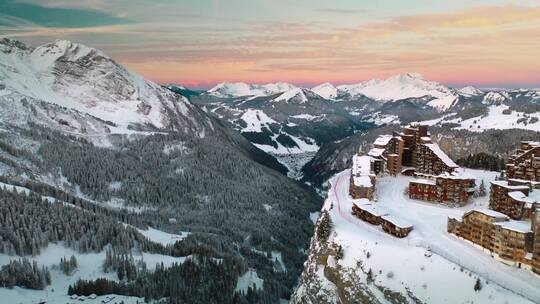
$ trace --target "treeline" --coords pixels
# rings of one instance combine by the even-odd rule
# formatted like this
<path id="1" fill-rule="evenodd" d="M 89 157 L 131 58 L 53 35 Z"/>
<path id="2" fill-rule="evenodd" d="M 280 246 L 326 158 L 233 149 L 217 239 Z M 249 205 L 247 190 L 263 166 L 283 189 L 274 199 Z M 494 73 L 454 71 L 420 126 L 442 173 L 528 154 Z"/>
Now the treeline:
<path id="1" fill-rule="evenodd" d="M 147 239 L 135 229 L 118 222 L 115 218 L 95 213 L 79 208 L 59 203 L 52 203 L 31 192 L 27 195 L 9 191 L 5 189 L 0 189 L 0 252 L 12 255 L 36 255 L 51 242 L 55 243 L 62 242 L 67 246 L 75 249 L 82 253 L 91 252 L 100 252 L 106 245 L 110 244 L 117 250 L 127 252 L 134 248 L 150 252 L 165 253 L 169 251 L 160 244 L 152 242 Z"/>
<path id="2" fill-rule="evenodd" d="M 240 269 L 254 268 L 265 283 L 264 294 L 276 299 L 289 297 L 303 268 L 305 256 L 301 249 L 305 249 L 313 232 L 313 226 L 308 217 L 309 212 L 319 210 L 320 200 L 306 189 L 276 172 L 253 162 L 245 153 L 241 153 L 230 144 L 211 137 L 187 137 L 177 134 L 162 134 L 128 137 L 115 135 L 108 137 L 113 146 L 108 148 L 94 146 L 89 141 L 34 125 L 31 129 L 20 131 L 15 139 L 4 138 L 6 145 L 21 147 L 28 146 L 13 144 L 27 140 L 36 158 L 28 158 L 21 153 L 15 163 L 31 178 L 21 178 L 17 173 L 0 179 L 6 183 L 25 187 L 43 196 L 53 197 L 68 204 L 63 211 L 56 210 L 61 204 L 50 204 L 56 213 L 66 212 L 61 217 L 69 219 L 60 235 L 53 229 L 60 216 L 53 216 L 50 224 L 40 219 L 39 212 L 46 218 L 51 211 L 32 211 L 27 214 L 39 218 L 39 230 L 26 222 L 8 219 L 5 232 L 0 232 L 0 250 L 15 253 L 36 254 L 50 242 L 63 241 L 65 245 L 81 252 L 103 250 L 109 241 L 117 254 L 129 254 L 128 248 L 176 256 L 203 255 L 219 259 L 231 258 Z M 168 247 L 141 240 L 136 230 L 118 223 L 123 222 L 142 228 L 148 225 L 167 232 L 190 231 L 190 236 Z M 144 211 L 137 213 L 102 206 L 94 201 L 104 202 L 113 199 Z M 272 250 L 281 253 L 286 271 L 280 271 L 271 255 Z M 48 180 L 63 181 L 55 188 L 40 181 L 45 175 Z M 36 198 L 29 208 L 40 206 L 40 198 Z M 127 277 L 127 267 L 118 267 L 115 271 L 119 270 Z M 81 192 L 93 201 L 80 198 Z M 37 235 L 35 241 L 31 236 L 25 230 Z M 70 215 L 68 209 L 77 211 L 76 215 Z M 267 211 L 264 205 L 273 206 Z M 81 227 L 79 221 L 86 222 Z"/>
<path id="3" fill-rule="evenodd" d="M 9 264 L 2 266 L 0 270 L 0 286 L 3 287 L 12 288 L 16 286 L 32 289 L 44 289 L 46 286 L 51 284 L 51 276 L 47 267 L 39 267 L 36 261 L 30 262 L 27 258 L 9 261 Z"/>
<path id="4" fill-rule="evenodd" d="M 167 298 L 169 303 L 232 303 L 276 303 L 280 299 L 265 290 L 259 292 L 250 287 L 246 293 L 235 291 L 237 281 L 240 271 L 236 262 L 227 258 L 218 261 L 213 258 L 199 255 L 180 264 L 175 263 L 167 269 L 161 264 L 156 265 L 155 271 L 147 271 L 139 273 L 134 279 L 117 282 L 102 278 L 94 280 L 80 280 L 68 288 L 68 295 L 89 295 L 93 293 L 98 295 L 113 294 L 142 297 L 147 301 Z"/>
<path id="5" fill-rule="evenodd" d="M 59 134 L 47 135 L 49 139 L 41 145 L 39 152 L 48 171 L 60 168 L 62 173 L 71 182 L 79 186 L 82 192 L 97 200 L 107 200 L 114 197 L 121 199 L 129 205 L 158 207 L 155 213 L 162 217 L 176 217 L 177 223 L 172 228 L 196 231 L 184 243 L 192 242 L 189 250 L 218 255 L 240 255 L 235 243 L 265 251 L 280 251 L 288 272 L 277 275 L 270 273 L 264 278 L 266 283 L 277 279 L 278 290 L 287 290 L 280 295 L 287 299 L 302 270 L 305 256 L 299 249 L 307 247 L 314 228 L 308 217 L 309 212 L 318 210 L 320 202 L 311 194 L 276 172 L 255 164 L 244 155 L 215 139 L 200 139 L 186 138 L 173 134 L 147 136 L 129 140 L 116 138 L 114 149 L 97 147 L 82 141 L 69 140 Z M 274 265 L 270 259 L 264 261 L 256 259 L 250 266 L 258 269 Z M 186 252 L 178 246 L 174 255 Z M 264 205 L 272 206 L 271 212 L 264 209 Z"/>
<path id="6" fill-rule="evenodd" d="M 472 154 L 465 158 L 461 158 L 456 161 L 458 165 L 465 167 L 475 169 L 483 169 L 493 171 L 500 171 L 505 169 L 505 159 L 498 156 L 485 153 L 481 152 L 482 153 Z"/>

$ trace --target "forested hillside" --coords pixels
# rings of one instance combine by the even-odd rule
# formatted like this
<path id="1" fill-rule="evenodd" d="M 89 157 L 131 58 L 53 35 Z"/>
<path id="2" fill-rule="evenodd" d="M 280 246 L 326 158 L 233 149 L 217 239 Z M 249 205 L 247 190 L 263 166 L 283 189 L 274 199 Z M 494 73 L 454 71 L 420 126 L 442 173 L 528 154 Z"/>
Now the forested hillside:
<path id="1" fill-rule="evenodd" d="M 24 255 L 42 262 L 51 271 L 52 283 L 37 286 L 44 289 L 58 302 L 67 299 L 68 285 L 82 293 L 82 289 L 69 274 L 80 271 L 57 258 L 53 264 L 42 256 L 59 249 L 68 257 L 74 254 L 80 262 L 81 279 L 88 281 L 83 294 L 103 294 L 103 290 L 92 282 L 100 278 L 118 285 L 112 292 L 128 296 L 182 303 L 187 299 L 192 303 L 274 303 L 289 297 L 300 273 L 313 227 L 308 214 L 317 210 L 321 202 L 312 190 L 284 176 L 286 169 L 273 158 L 252 145 L 241 136 L 182 97 L 129 72 L 99 51 L 61 40 L 35 49 L 12 40 L 1 40 L 0 58 L 5 64 L 0 69 L 0 175 L 2 191 L 2 229 L 0 233 L 0 263 L 6 265 Z M 25 294 L 36 301 L 46 293 Z M 25 295 L 0 290 L 12 296 L 14 301 Z M 144 255 L 152 262 L 145 266 L 139 263 Z M 26 286 L 15 277 L 9 285 Z M 163 290 L 163 278 L 173 278 Z M 107 262 L 109 251 L 115 258 L 115 262 Z M 76 87 L 82 95 L 72 94 Z M 45 63 L 37 66 L 34 58 Z"/>

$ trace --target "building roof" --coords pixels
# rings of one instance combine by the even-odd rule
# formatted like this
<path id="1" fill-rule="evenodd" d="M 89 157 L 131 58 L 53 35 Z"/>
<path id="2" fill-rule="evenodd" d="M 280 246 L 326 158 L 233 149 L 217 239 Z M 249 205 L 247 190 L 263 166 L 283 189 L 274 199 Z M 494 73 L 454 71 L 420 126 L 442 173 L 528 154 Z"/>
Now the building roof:
<path id="1" fill-rule="evenodd" d="M 372 187 L 373 185 L 370 176 L 366 175 L 362 175 L 360 176 L 353 176 L 353 182 L 355 186 L 360 187 Z"/>
<path id="2" fill-rule="evenodd" d="M 500 181 L 491 181 L 491 184 L 499 186 L 512 190 L 522 190 L 529 189 L 529 187 L 525 185 L 514 185 L 516 186 L 509 185 L 507 181 L 503 181 L 499 180 Z"/>
<path id="3" fill-rule="evenodd" d="M 366 205 L 371 204 L 371 201 L 369 199 L 365 198 L 361 198 L 359 199 L 354 199 L 353 198 L 352 203 L 358 206 L 362 205 Z"/>
<path id="4" fill-rule="evenodd" d="M 522 143 L 524 143 L 528 144 L 532 146 L 540 146 L 540 142 L 532 141 L 522 141 Z"/>
<path id="5" fill-rule="evenodd" d="M 427 143 L 423 145 L 425 146 L 431 150 L 439 159 L 449 167 L 454 168 L 458 168 L 459 166 L 443 151 L 440 148 L 437 144 L 429 144 Z"/>
<path id="6" fill-rule="evenodd" d="M 471 213 L 472 212 L 477 212 L 482 213 L 490 217 L 507 220 L 510 218 L 508 216 L 504 214 L 493 210 L 481 208 L 476 208 L 464 214 L 466 215 Z"/>
<path id="7" fill-rule="evenodd" d="M 507 180 L 510 182 L 511 181 L 516 183 L 529 184 L 533 186 L 533 187 L 539 185 L 540 185 L 540 182 L 530 180 L 520 179 L 512 178 Z"/>
<path id="8" fill-rule="evenodd" d="M 386 146 L 390 141 L 393 137 L 392 135 L 384 134 L 385 135 L 381 135 L 374 141 L 374 145 L 377 145 Z"/>
<path id="9" fill-rule="evenodd" d="M 371 214 L 371 215 L 379 217 L 384 216 L 389 214 L 387 210 L 383 208 L 377 206 L 369 205 L 360 205 L 362 206 L 357 206 L 361 209 Z"/>
<path id="10" fill-rule="evenodd" d="M 382 156 L 385 151 L 385 149 L 383 148 L 372 148 L 368 153 L 368 155 L 374 157 L 378 157 Z"/>
<path id="11" fill-rule="evenodd" d="M 357 155 L 353 155 L 353 164 L 352 171 L 353 175 L 358 176 L 363 175 L 367 175 L 371 174 L 371 157 L 366 155 L 361 156 Z"/>
<path id="12" fill-rule="evenodd" d="M 531 199 L 521 191 L 513 191 L 508 193 L 509 197 L 517 201 L 528 203 L 534 203 L 534 200 Z"/>
<path id="13" fill-rule="evenodd" d="M 527 233 L 532 232 L 531 227 L 531 222 L 526 221 L 522 221 L 510 220 L 511 221 L 506 221 L 502 222 L 494 223 L 495 225 L 499 226 L 504 229 L 513 231 L 521 233 Z"/>
<path id="14" fill-rule="evenodd" d="M 410 183 L 423 184 L 431 185 L 435 185 L 436 184 L 435 181 L 426 179 L 414 179 L 410 181 Z"/>
<path id="15" fill-rule="evenodd" d="M 391 223 L 397 227 L 402 228 L 411 228 L 414 226 L 405 220 L 403 218 L 392 215 L 386 215 L 381 217 L 384 220 Z"/>

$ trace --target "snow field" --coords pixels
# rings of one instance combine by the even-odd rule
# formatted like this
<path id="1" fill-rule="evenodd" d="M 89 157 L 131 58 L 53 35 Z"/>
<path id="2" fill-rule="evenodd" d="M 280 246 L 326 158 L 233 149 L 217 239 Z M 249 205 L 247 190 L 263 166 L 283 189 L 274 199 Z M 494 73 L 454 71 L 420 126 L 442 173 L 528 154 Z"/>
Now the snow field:
<path id="1" fill-rule="evenodd" d="M 414 230 L 405 239 L 399 239 L 383 232 L 381 226 L 373 226 L 351 215 L 352 201 L 348 194 L 348 178 L 351 170 L 346 170 L 332 178 L 328 198 L 323 209 L 329 210 L 334 226 L 333 241 L 343 246 L 344 258 L 335 262 L 349 269 L 358 270 L 357 262 L 361 261 L 366 272 L 371 268 L 376 283 L 406 294 L 408 289 L 416 296 L 428 303 L 465 303 L 471 301 L 475 303 L 540 303 L 540 279 L 527 270 L 505 265 L 477 247 L 446 233 L 447 216 L 460 216 L 468 210 L 478 207 L 487 207 L 489 197 L 483 197 L 461 208 L 450 208 L 408 199 L 403 192 L 411 177 L 385 177 L 377 179 L 376 190 L 377 201 L 373 205 L 381 206 L 394 215 L 401 217 L 414 225 Z M 466 173 L 483 180 L 487 185 L 498 173 L 466 169 Z M 483 289 L 477 293 L 473 289 L 477 277 L 481 277 Z"/>

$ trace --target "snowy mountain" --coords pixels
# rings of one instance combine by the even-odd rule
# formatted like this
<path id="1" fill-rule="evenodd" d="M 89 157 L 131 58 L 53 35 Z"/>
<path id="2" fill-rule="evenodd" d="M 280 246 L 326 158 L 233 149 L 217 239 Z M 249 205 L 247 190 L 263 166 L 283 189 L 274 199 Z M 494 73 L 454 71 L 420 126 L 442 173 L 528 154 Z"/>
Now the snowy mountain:
<path id="1" fill-rule="evenodd" d="M 0 209 L 4 215 L 10 213 L 10 219 L 0 221 L 0 287 L 0 297 L 10 303 L 65 303 L 70 301 L 68 293 L 103 293 L 90 286 L 75 286 L 80 278 L 92 283 L 102 277 L 110 289 L 108 293 L 124 294 L 117 301 L 135 302 L 144 299 L 161 300 L 171 296 L 181 302 L 245 302 L 245 292 L 255 276 L 260 285 L 277 287 L 256 290 L 257 297 L 277 299 L 292 290 L 305 255 L 298 248 L 307 248 L 312 226 L 309 215 L 321 203 L 315 193 L 285 176 L 287 169 L 228 126 L 182 96 L 127 70 L 101 51 L 67 41 L 58 41 L 34 48 L 16 41 L 0 40 Z M 22 266 L 10 262 L 24 256 L 44 267 L 43 273 L 50 271 L 51 282 L 39 273 L 38 284 L 28 286 L 18 278 L 11 278 L 7 286 L 4 281 L 7 267 L 21 268 L 13 273 L 25 273 Z M 57 266 L 72 255 L 79 261 L 76 271 L 63 271 Z M 173 286 L 182 287 L 171 290 L 154 282 L 166 275 Z M 107 295 L 85 301 L 92 303 L 113 301 Z M 144 284 L 134 288 L 135 275 Z M 185 284 L 197 275 L 199 284 Z M 153 273 L 158 263 L 163 263 L 159 273 Z M 114 290 L 120 283 L 128 289 Z M 296 220 L 293 228 L 288 224 L 291 218 Z M 102 267 L 107 260 L 114 265 Z M 265 118 L 259 113 L 252 113 L 256 117 Z M 81 302 L 87 297 L 75 297 Z M 248 112 L 246 120 L 253 119 Z"/>
<path id="2" fill-rule="evenodd" d="M 489 105 L 493 104 L 502 103 L 510 98 L 510 97 L 507 92 L 503 91 L 491 91 L 487 93 L 486 93 L 483 99 L 483 103 Z"/>
<path id="3" fill-rule="evenodd" d="M 254 144 L 265 151 L 279 156 L 296 155 L 300 156 L 304 152 L 311 153 L 320 147 L 375 126 L 423 121 L 429 124 L 455 123 L 463 120 L 462 128 L 474 128 L 478 131 L 493 128 L 518 128 L 533 129 L 537 127 L 536 114 L 540 109 L 538 103 L 540 95 L 537 90 L 511 90 L 483 91 L 471 86 L 460 89 L 453 89 L 436 82 L 425 80 L 417 73 L 408 73 L 391 77 L 385 80 L 371 80 L 355 84 L 335 86 L 329 83 L 324 83 L 311 89 L 297 87 L 274 94 L 278 90 L 262 90 L 260 85 L 236 84 L 223 84 L 191 100 L 219 118 L 228 122 Z M 246 131 L 245 126 L 247 122 L 242 117 L 248 111 L 259 111 L 261 117 L 269 117 L 273 122 L 262 127 L 260 132 Z M 507 108 L 513 108 L 513 114 L 501 117 L 494 114 L 504 111 Z M 491 104 L 504 102 L 503 108 L 490 110 Z M 524 113 L 531 118 L 526 120 L 518 116 Z M 237 93 L 232 94 L 226 93 L 226 87 Z M 480 128 L 475 125 L 477 121 L 483 121 Z M 494 123 L 498 119 L 503 119 L 498 123 Z"/>
<path id="4" fill-rule="evenodd" d="M 311 91 L 326 99 L 333 100 L 337 98 L 339 93 L 337 88 L 333 85 L 327 82 L 312 88 Z"/>
<path id="5" fill-rule="evenodd" d="M 457 93 L 453 90 L 439 83 L 423 79 L 421 75 L 416 73 L 408 73 L 397 75 L 384 80 L 371 80 L 355 84 L 337 86 L 338 90 L 347 93 L 352 96 L 363 95 L 381 102 L 401 100 L 411 98 L 419 98 L 426 97 L 430 98 L 428 105 L 441 111 L 449 109 L 457 100 Z"/>
<path id="6" fill-rule="evenodd" d="M 0 41 L 0 82 L 8 91 L 87 114 L 112 124 L 111 129 L 112 133 L 125 133 L 129 129 L 171 129 L 195 132 L 202 135 L 212 127 L 208 119 L 203 119 L 196 109 L 186 99 L 123 68 L 102 52 L 82 45 L 60 40 L 35 48 L 28 47 L 18 42 L 5 39 Z"/>
<path id="7" fill-rule="evenodd" d="M 260 84 L 248 84 L 240 82 L 236 83 L 230 83 L 224 82 L 219 84 L 207 91 L 208 94 L 214 96 L 223 98 L 234 97 L 252 96 L 256 97 L 261 96 L 268 96 L 292 90 L 296 88 L 295 86 L 287 83 L 273 83 L 258 85 Z"/>
<path id="8" fill-rule="evenodd" d="M 467 86 L 458 90 L 458 93 L 463 96 L 475 96 L 482 95 L 484 92 L 477 88 L 473 86 Z"/>

